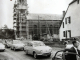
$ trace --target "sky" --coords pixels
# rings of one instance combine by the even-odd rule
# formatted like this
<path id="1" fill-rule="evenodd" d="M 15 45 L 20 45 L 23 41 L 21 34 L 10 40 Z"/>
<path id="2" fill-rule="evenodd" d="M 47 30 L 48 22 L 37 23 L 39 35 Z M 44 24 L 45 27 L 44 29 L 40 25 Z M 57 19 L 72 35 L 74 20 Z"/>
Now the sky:
<path id="1" fill-rule="evenodd" d="M 68 4 L 73 0 L 27 0 L 28 8 L 29 13 L 43 14 L 62 14 L 62 10 L 63 12 L 65 9 L 65 12 L 68 6 Z M 0 0 L 0 27 L 2 27 L 6 24 L 9 28 L 13 28 L 13 7 L 15 0 L 9 1 L 11 0 Z"/>

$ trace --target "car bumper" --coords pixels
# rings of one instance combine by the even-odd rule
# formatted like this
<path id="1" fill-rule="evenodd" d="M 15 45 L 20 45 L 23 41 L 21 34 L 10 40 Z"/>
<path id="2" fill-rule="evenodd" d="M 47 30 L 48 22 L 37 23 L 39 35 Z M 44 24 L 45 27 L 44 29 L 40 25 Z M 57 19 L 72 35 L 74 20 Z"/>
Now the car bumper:
<path id="1" fill-rule="evenodd" d="M 0 49 L 0 51 L 4 51 L 6 49 Z"/>
<path id="2" fill-rule="evenodd" d="M 50 53 L 46 53 L 38 54 L 36 55 L 42 56 L 46 56 L 51 55 L 51 51 Z"/>

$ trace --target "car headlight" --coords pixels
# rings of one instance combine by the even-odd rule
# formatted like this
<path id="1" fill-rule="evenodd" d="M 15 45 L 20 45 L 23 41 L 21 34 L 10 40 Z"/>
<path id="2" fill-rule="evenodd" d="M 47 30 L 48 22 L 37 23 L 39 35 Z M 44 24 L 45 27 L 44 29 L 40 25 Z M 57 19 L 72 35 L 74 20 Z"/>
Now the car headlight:
<path id="1" fill-rule="evenodd" d="M 41 53 L 44 51 L 40 50 L 40 54 Z"/>

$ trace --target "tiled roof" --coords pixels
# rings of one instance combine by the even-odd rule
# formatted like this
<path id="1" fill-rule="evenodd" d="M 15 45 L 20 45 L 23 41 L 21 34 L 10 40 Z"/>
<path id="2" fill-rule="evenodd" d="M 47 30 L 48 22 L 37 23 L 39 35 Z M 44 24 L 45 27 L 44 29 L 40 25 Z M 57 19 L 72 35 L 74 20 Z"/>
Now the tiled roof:
<path id="1" fill-rule="evenodd" d="M 52 14 L 28 14 L 27 19 L 30 20 L 62 20 L 62 15 Z"/>

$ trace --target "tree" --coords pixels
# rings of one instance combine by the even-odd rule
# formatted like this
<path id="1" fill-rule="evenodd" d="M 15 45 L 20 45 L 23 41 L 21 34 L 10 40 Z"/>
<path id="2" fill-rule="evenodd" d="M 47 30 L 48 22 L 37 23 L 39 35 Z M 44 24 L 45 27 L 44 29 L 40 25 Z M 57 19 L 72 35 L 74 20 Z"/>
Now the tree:
<path id="1" fill-rule="evenodd" d="M 6 26 L 8 25 L 3 25 L 5 26 L 1 29 L 0 30 L 0 39 L 15 39 L 15 37 L 14 30 L 12 29 L 10 29 Z"/>

